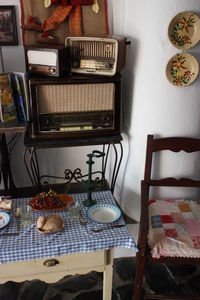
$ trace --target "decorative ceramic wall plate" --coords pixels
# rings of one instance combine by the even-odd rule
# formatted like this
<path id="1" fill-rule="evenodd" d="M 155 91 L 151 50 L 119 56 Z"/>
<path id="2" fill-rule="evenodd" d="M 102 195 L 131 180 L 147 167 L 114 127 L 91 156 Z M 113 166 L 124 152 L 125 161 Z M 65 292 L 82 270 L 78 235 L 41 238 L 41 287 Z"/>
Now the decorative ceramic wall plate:
<path id="1" fill-rule="evenodd" d="M 189 49 L 196 45 L 199 42 L 200 38 L 200 20 L 198 16 L 191 12 L 184 12 L 177 14 L 172 20 L 169 25 L 168 32 L 168 36 L 170 40 L 175 47 L 179 49 Z"/>
<path id="2" fill-rule="evenodd" d="M 96 204 L 89 208 L 87 213 L 89 218 L 94 221 L 101 223 L 111 223 L 118 220 L 119 219 L 121 215 L 121 211 L 118 207 L 114 205 L 104 204 Z"/>
<path id="3" fill-rule="evenodd" d="M 0 212 L 0 229 L 6 226 L 10 221 L 10 215 L 8 213 L 4 212 Z"/>
<path id="4" fill-rule="evenodd" d="M 179 53 L 172 57 L 168 63 L 166 69 L 166 75 L 169 82 L 176 86 L 186 86 L 192 83 L 196 78 L 198 74 L 199 70 L 199 66 L 197 61 L 195 57 L 188 53 Z"/>

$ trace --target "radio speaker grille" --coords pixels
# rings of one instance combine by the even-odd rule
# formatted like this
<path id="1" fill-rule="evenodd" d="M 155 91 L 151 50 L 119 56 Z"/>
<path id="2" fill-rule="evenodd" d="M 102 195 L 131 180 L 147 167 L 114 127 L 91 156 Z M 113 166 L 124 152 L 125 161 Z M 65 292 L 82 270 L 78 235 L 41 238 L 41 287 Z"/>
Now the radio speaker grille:
<path id="1" fill-rule="evenodd" d="M 74 84 L 64 85 L 60 84 L 58 85 L 41 85 L 37 87 L 37 92 L 38 106 L 39 114 L 57 113 L 78 112 L 99 111 L 114 110 L 115 89 L 115 85 L 112 83 L 99 83 L 97 84 Z"/>
<path id="2" fill-rule="evenodd" d="M 77 57 L 89 59 L 100 59 L 98 60 L 105 59 L 111 59 L 116 60 L 116 42 L 106 41 L 107 42 L 99 41 L 72 41 L 72 48 L 71 46 L 72 52 L 72 57 Z"/>

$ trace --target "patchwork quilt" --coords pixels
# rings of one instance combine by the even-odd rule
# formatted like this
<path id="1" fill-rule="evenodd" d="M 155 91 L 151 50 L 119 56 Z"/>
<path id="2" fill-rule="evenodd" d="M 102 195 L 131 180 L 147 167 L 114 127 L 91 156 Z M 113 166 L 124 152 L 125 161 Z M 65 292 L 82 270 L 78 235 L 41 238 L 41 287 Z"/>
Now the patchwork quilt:
<path id="1" fill-rule="evenodd" d="M 151 249 L 152 257 L 156 258 L 165 257 L 181 257 L 200 258 L 200 202 L 185 200 L 159 200 L 153 199 L 149 201 L 149 234 L 148 239 L 149 245 Z"/>

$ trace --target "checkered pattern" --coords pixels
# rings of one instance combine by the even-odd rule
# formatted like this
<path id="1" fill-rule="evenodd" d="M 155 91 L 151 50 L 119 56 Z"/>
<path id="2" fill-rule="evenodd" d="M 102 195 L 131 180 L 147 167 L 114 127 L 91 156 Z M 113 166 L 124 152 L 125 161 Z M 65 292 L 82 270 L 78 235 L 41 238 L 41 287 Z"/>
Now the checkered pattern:
<path id="1" fill-rule="evenodd" d="M 152 250 L 152 257 L 158 258 L 162 256 L 175 257 L 175 256 L 182 257 L 200 257 L 200 205 L 198 202 L 186 200 L 157 200 L 154 199 L 149 201 L 149 216 L 150 220 L 149 227 L 149 244 Z"/>
<path id="2" fill-rule="evenodd" d="M 90 229 L 110 225 L 103 224 L 99 224 L 88 219 L 88 225 L 80 225 L 79 221 L 70 221 L 68 210 L 56 212 L 56 213 L 60 214 L 64 221 L 64 228 L 55 234 L 51 234 L 47 235 L 39 233 L 36 227 L 36 220 L 40 215 L 55 214 L 55 212 L 32 212 L 31 219 L 32 217 L 32 225 L 25 225 L 21 224 L 20 236 L 4 237 L 0 237 L 0 263 L 37 259 L 45 257 L 49 257 L 75 253 L 80 252 L 88 252 L 103 249 L 107 249 L 115 247 L 123 247 L 132 249 L 137 252 L 137 248 L 134 241 L 127 228 L 127 227 L 116 228 L 111 230 L 107 230 L 97 233 L 92 232 Z M 95 192 L 92 194 L 97 203 L 101 203 L 116 204 L 111 192 L 109 191 L 105 191 L 101 192 Z M 15 206 L 25 208 L 28 202 L 28 197 L 23 199 L 14 199 Z M 80 203 L 87 198 L 87 194 L 84 193 L 70 195 L 73 197 L 75 202 L 79 201 Z M 122 217 L 115 223 L 123 224 L 125 223 L 123 217 Z M 87 219 L 87 208 L 83 207 L 83 214 Z M 11 226 L 15 230 L 16 223 L 14 222 L 8 226 Z"/>

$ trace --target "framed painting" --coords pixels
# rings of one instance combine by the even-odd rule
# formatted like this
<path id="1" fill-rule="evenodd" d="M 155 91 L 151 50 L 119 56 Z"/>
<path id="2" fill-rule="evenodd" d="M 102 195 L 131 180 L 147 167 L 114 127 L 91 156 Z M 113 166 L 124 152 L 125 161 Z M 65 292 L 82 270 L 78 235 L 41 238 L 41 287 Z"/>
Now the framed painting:
<path id="1" fill-rule="evenodd" d="M 0 6 L 0 46 L 18 45 L 17 27 L 16 24 L 15 6 Z"/>

